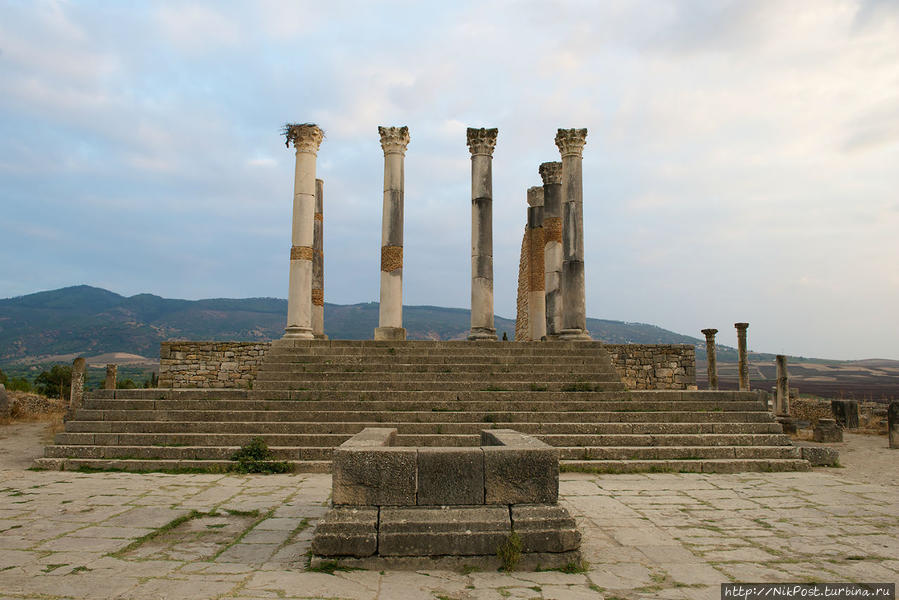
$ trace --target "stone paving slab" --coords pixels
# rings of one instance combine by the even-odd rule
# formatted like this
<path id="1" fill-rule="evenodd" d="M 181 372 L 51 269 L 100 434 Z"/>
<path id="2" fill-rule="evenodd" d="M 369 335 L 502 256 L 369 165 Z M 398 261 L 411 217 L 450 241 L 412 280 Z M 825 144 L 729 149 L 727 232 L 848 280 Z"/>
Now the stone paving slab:
<path id="1" fill-rule="evenodd" d="M 456 600 L 516 598 L 717 599 L 722 581 L 898 581 L 899 569 L 899 452 L 887 450 L 884 438 L 864 439 L 865 453 L 879 457 L 876 477 L 857 472 L 863 466 L 795 473 L 560 475 L 560 502 L 577 521 L 583 537 L 582 552 L 589 564 L 583 572 L 499 572 L 466 565 L 454 570 L 428 569 L 413 572 L 363 570 L 314 572 L 305 564 L 313 529 L 328 509 L 331 479 L 322 473 L 266 476 L 45 472 L 23 470 L 30 463 L 12 451 L 0 456 L 0 598 L 140 599 L 213 598 L 240 600 L 271 598 L 451 599 Z M 204 561 L 183 542 L 185 560 L 141 558 L 139 552 L 122 553 L 130 544 L 193 512 L 216 512 L 225 524 L 231 510 L 246 522 L 233 532 L 222 528 L 225 539 Z M 14 439 L 17 425 L 2 431 L 6 451 L 40 445 Z M 219 521 L 194 519 L 177 531 L 198 533 Z M 877 454 L 871 444 L 883 440 L 883 453 Z M 37 430 L 30 425 L 19 430 L 32 437 Z"/>

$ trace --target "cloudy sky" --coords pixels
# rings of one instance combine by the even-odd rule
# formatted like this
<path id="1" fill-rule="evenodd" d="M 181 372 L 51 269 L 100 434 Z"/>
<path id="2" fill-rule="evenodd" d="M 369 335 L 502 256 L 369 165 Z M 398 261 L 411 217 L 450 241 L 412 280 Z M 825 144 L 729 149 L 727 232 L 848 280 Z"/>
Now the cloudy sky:
<path id="1" fill-rule="evenodd" d="M 899 357 L 899 2 L 894 0 L 549 2 L 545 1 L 412 2 L 41 2 L 0 0 L 0 298 L 87 282 L 127 295 L 145 292 L 180 298 L 286 296 L 294 159 L 278 132 L 285 121 L 316 122 L 327 132 L 318 159 L 318 176 L 325 180 L 325 300 L 350 303 L 378 300 L 383 163 L 377 125 L 409 125 L 411 140 L 406 157 L 405 304 L 470 305 L 470 161 L 464 138 L 466 126 L 500 128 L 494 159 L 494 234 L 496 313 L 512 317 L 527 187 L 539 184 L 538 163 L 559 158 L 553 139 L 557 127 L 588 127 L 584 163 L 587 306 L 588 316 L 650 323 L 700 337 L 700 328 L 717 326 L 721 343 L 735 344 L 734 321 L 748 321 L 751 349 L 826 358 Z"/>

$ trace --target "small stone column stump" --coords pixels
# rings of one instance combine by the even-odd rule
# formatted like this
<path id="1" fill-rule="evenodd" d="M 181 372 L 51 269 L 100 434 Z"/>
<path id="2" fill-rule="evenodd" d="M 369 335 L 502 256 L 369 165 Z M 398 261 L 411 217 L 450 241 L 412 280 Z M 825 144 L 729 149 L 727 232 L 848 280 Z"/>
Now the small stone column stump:
<path id="1" fill-rule="evenodd" d="M 86 360 L 82 357 L 77 357 L 73 362 L 69 404 L 65 415 L 66 419 L 72 418 L 77 410 L 83 405 L 86 364 Z"/>
<path id="2" fill-rule="evenodd" d="M 117 364 L 106 364 L 106 373 L 104 385 L 104 389 L 109 390 L 115 390 L 117 385 Z"/>
<path id="3" fill-rule="evenodd" d="M 719 330 L 712 328 L 707 329 L 703 329 L 702 332 L 705 336 L 706 340 L 707 367 L 708 379 L 708 390 L 718 390 L 718 375 L 715 336 Z"/>
<path id="4" fill-rule="evenodd" d="M 813 430 L 813 438 L 815 442 L 824 443 L 843 442 L 843 428 L 833 419 L 819 419 Z"/>

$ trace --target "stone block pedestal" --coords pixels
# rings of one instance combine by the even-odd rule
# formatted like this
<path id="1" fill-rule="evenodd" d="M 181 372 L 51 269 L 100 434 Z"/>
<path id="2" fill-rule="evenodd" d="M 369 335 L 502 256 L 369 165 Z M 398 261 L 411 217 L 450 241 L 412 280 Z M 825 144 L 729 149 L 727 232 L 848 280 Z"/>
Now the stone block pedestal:
<path id="1" fill-rule="evenodd" d="M 406 329 L 401 327 L 377 327 L 374 331 L 374 341 L 406 341 Z"/>

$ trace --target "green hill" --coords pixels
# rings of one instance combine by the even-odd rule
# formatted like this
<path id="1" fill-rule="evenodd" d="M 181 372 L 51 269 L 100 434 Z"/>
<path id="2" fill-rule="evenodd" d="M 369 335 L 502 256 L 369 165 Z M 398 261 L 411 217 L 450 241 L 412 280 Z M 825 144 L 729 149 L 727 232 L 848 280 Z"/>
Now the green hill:
<path id="1" fill-rule="evenodd" d="M 287 306 L 286 300 L 269 298 L 185 300 L 169 299 L 149 294 L 125 297 L 103 289 L 82 285 L 0 300 L 0 362 L 27 361 L 49 356 L 72 354 L 93 355 L 111 352 L 123 352 L 152 358 L 158 356 L 159 342 L 174 339 L 267 341 L 281 336 L 285 327 Z M 470 325 L 469 310 L 431 306 L 406 306 L 404 310 L 404 321 L 410 339 L 465 339 Z M 594 337 L 613 343 L 676 343 L 699 344 L 701 340 L 650 325 L 588 318 L 588 327 Z M 378 303 L 363 303 L 351 305 L 326 304 L 325 332 L 333 339 L 370 339 L 378 320 Z M 495 322 L 499 336 L 504 332 L 514 338 L 514 320 L 497 317 Z"/>

